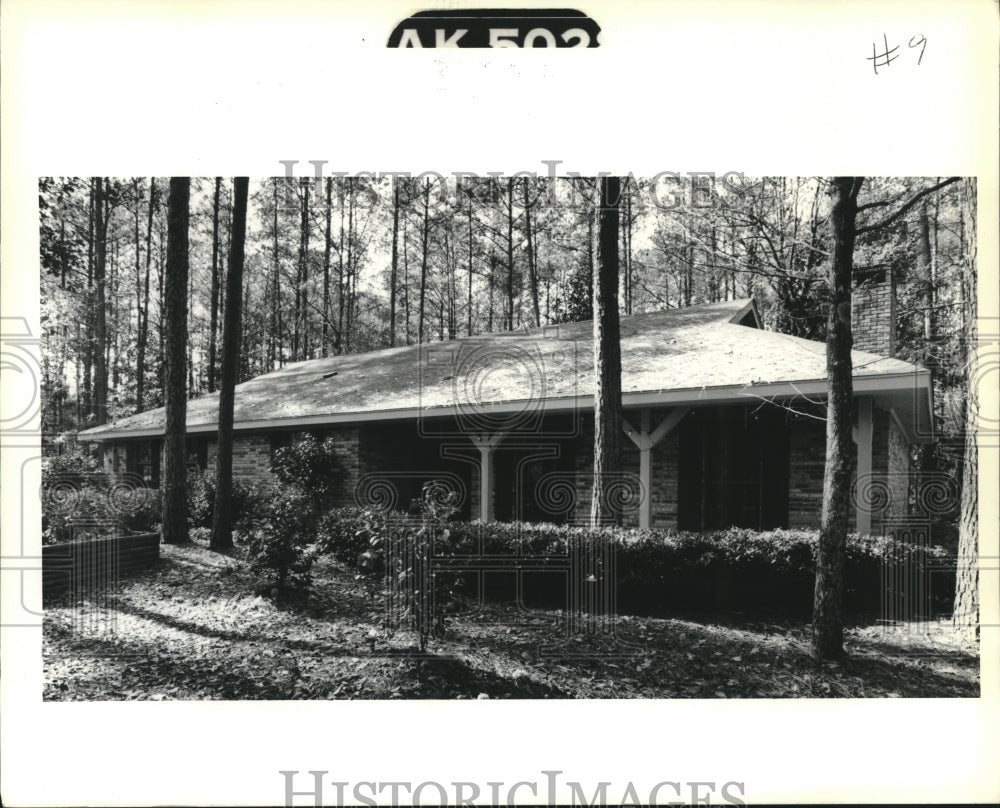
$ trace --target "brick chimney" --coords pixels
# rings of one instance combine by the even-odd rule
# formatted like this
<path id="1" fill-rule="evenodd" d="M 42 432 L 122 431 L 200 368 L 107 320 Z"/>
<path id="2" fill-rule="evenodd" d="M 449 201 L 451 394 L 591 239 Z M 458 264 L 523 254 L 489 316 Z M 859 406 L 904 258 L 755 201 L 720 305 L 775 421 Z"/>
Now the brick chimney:
<path id="1" fill-rule="evenodd" d="M 885 356 L 894 356 L 896 341 L 896 300 L 895 285 L 891 266 L 883 264 L 866 267 L 856 267 L 853 274 L 852 315 L 853 347 L 858 350 Z"/>

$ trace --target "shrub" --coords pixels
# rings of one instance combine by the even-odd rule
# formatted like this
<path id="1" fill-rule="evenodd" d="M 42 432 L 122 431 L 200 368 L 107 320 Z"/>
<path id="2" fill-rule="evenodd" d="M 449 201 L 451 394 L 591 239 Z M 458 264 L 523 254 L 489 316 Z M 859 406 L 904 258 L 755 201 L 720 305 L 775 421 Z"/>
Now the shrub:
<path id="1" fill-rule="evenodd" d="M 377 553 L 377 546 L 387 527 L 387 517 L 384 511 L 353 506 L 332 509 L 319 518 L 317 529 L 317 549 L 344 564 L 358 567 L 366 572 L 381 571 L 381 561 Z"/>
<path id="2" fill-rule="evenodd" d="M 186 476 L 186 484 L 185 488 L 187 503 L 187 515 L 189 528 L 211 528 L 214 516 L 215 494 L 216 490 L 214 476 L 209 472 L 204 472 L 194 468 L 188 468 Z"/>
<path id="3" fill-rule="evenodd" d="M 190 528 L 212 528 L 216 494 L 215 472 L 188 469 L 186 487 L 188 522 Z M 267 494 L 234 480 L 232 484 L 232 512 L 234 519 L 234 525 L 238 528 L 245 528 L 252 524 L 257 507 Z"/>
<path id="4" fill-rule="evenodd" d="M 43 543 L 50 544 L 132 532 L 156 531 L 161 520 L 159 493 L 155 490 L 146 488 L 143 482 L 133 475 L 125 474 L 113 478 L 103 471 L 92 456 L 78 449 L 42 459 L 42 521 Z"/>
<path id="5" fill-rule="evenodd" d="M 162 502 L 159 490 L 142 487 L 134 489 L 129 493 L 130 501 L 120 502 L 116 509 L 118 513 L 117 523 L 122 531 L 139 533 L 152 532 L 158 532 L 162 523 Z M 111 497 L 115 502 L 114 488 L 112 488 Z"/>
<path id="6" fill-rule="evenodd" d="M 311 584 L 311 568 L 316 556 L 310 547 L 315 525 L 315 515 L 304 493 L 287 490 L 276 490 L 256 508 L 253 526 L 246 533 L 247 547 L 251 570 L 261 579 L 256 591 L 278 600 L 287 600 L 292 594 L 303 595 Z"/>
<path id="7" fill-rule="evenodd" d="M 328 508 L 333 494 L 342 483 L 344 474 L 336 443 L 333 438 L 319 439 L 310 433 L 306 433 L 289 444 L 274 451 L 269 467 L 282 485 L 298 489 L 308 497 L 312 506 L 317 509 Z"/>
<path id="8" fill-rule="evenodd" d="M 448 522 L 446 541 L 441 526 L 433 537 L 435 555 L 459 555 L 530 556 L 537 571 L 525 574 L 522 594 L 528 605 L 558 607 L 566 604 L 566 580 L 563 572 L 545 572 L 546 565 L 565 567 L 570 553 L 604 542 L 612 542 L 615 548 L 617 609 L 624 613 L 653 614 L 749 612 L 808 619 L 812 608 L 817 532 L 801 530 L 756 531 L 736 528 L 710 533 L 607 528 L 595 531 L 588 528 L 547 524 Z M 907 545 L 888 539 L 851 535 L 847 545 L 845 573 L 845 612 L 855 618 L 879 616 L 885 594 L 908 596 L 904 589 L 887 590 L 885 581 L 903 581 L 919 568 L 942 567 L 946 554 L 944 548 Z M 385 544 L 372 537 L 389 534 L 392 525 L 406 525 L 406 517 L 382 517 L 357 509 L 340 509 L 327 517 L 335 527 L 324 546 L 345 563 L 357 564 L 356 559 L 368 544 L 380 555 Z M 953 596 L 953 576 L 935 575 L 933 590 L 936 608 L 947 609 Z M 494 599 L 513 599 L 516 590 L 496 576 L 486 576 L 486 597 Z"/>
<path id="9" fill-rule="evenodd" d="M 454 576 L 435 577 L 432 568 L 432 556 L 443 551 L 448 544 L 451 532 L 446 525 L 456 511 L 457 492 L 445 490 L 437 482 L 424 483 L 421 500 L 421 514 L 419 518 L 389 519 L 372 543 L 372 550 L 384 560 L 389 591 L 389 630 L 404 626 L 417 632 L 420 651 L 425 651 L 430 635 L 443 633 L 445 611 L 456 594 Z"/>

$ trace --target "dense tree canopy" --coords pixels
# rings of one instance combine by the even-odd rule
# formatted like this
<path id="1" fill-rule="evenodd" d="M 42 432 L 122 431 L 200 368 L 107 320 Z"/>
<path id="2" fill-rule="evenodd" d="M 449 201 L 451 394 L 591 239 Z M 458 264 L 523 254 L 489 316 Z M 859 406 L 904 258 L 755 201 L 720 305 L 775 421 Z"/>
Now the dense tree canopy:
<path id="1" fill-rule="evenodd" d="M 250 182 L 239 382 L 296 360 L 590 318 L 595 250 L 595 181 L 591 178 L 484 177 L 334 177 L 319 179 L 267 178 Z M 166 253 L 166 178 L 43 178 L 39 186 L 44 346 L 44 429 L 50 435 L 95 424 L 105 403 L 108 418 L 163 404 L 163 300 Z M 828 179 L 725 176 L 622 178 L 619 298 L 623 315 L 754 295 L 769 328 L 824 340 L 830 243 Z M 965 402 L 967 293 L 961 281 L 968 225 L 959 183 L 929 193 L 889 222 L 882 221 L 906 200 L 938 183 L 934 178 L 868 178 L 859 215 L 855 265 L 891 264 L 899 291 L 897 356 L 929 365 L 935 372 L 937 418 L 945 438 L 961 433 Z M 199 177 L 192 181 L 188 299 L 188 396 L 200 395 L 218 386 L 225 269 L 232 224 L 232 182 Z M 945 440 L 918 459 L 925 470 L 957 468 L 963 442 Z"/>

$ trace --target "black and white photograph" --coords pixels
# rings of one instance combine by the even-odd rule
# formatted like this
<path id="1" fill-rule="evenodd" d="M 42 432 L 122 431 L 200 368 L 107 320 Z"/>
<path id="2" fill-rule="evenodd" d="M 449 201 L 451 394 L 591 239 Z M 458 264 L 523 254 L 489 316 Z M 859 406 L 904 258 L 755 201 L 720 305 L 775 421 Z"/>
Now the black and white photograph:
<path id="1" fill-rule="evenodd" d="M 23 808 L 101 805 L 674 805 L 998 803 L 1000 612 L 1000 155 L 997 5 L 986 0 L 789 3 L 784 0 L 634 0 L 554 7 L 539 0 L 504 6 L 332 0 L 0 0 L 0 803 Z"/>
<path id="2" fill-rule="evenodd" d="M 40 182 L 43 350 L 43 536 L 46 558 L 45 699 L 756 698 L 969 697 L 980 693 L 976 625 L 976 455 L 966 436 L 976 416 L 969 369 L 975 350 L 976 186 L 966 178 L 761 177 L 292 177 L 269 178 L 45 178 Z"/>

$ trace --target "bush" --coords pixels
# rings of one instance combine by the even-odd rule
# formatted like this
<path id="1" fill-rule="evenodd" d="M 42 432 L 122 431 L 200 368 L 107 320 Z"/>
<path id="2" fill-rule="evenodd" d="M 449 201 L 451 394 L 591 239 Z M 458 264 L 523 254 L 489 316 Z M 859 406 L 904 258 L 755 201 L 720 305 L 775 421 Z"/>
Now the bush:
<path id="1" fill-rule="evenodd" d="M 317 548 L 321 553 L 329 555 L 345 565 L 358 567 L 367 572 L 379 571 L 381 567 L 376 555 L 377 544 L 387 528 L 387 517 L 384 512 L 371 508 L 354 507 L 334 508 L 320 517 L 317 527 Z"/>
<path id="2" fill-rule="evenodd" d="M 110 483 L 105 476 L 76 485 L 64 479 L 56 483 L 50 478 L 48 487 L 43 486 L 43 514 L 42 519 L 43 543 L 50 544 L 128 533 L 157 531 L 162 520 L 159 493 L 156 489 L 148 489 L 127 478 Z"/>
<path id="3" fill-rule="evenodd" d="M 269 497 L 256 508 L 253 525 L 245 532 L 251 570 L 261 578 L 256 591 L 277 600 L 287 600 L 293 595 L 304 595 L 311 584 L 311 568 L 316 556 L 311 546 L 316 524 L 315 515 L 304 493 L 287 490 L 273 490 Z"/>
<path id="4" fill-rule="evenodd" d="M 449 543 L 450 531 L 447 525 L 456 510 L 457 492 L 445 490 L 433 480 L 423 485 L 419 518 L 406 518 L 387 521 L 385 528 L 372 540 L 372 553 L 385 564 L 389 589 L 388 627 L 391 631 L 401 626 L 417 632 L 421 652 L 425 651 L 431 634 L 441 635 L 444 630 L 444 614 L 454 599 L 459 581 L 452 575 L 435 575 L 432 562 L 433 556 L 442 552 Z"/>
<path id="5" fill-rule="evenodd" d="M 189 468 L 187 472 L 185 490 L 187 502 L 187 514 L 189 528 L 211 528 L 214 515 L 215 495 L 216 491 L 214 475 L 208 472 L 203 472 L 195 468 Z"/>
<path id="6" fill-rule="evenodd" d="M 190 528 L 212 528 L 213 523 L 216 493 L 215 472 L 188 469 L 186 487 L 188 522 Z M 234 526 L 238 528 L 247 528 L 253 521 L 256 510 L 266 495 L 246 485 L 234 480 L 232 486 L 232 512 L 234 519 Z"/>
<path id="7" fill-rule="evenodd" d="M 599 530 L 550 524 L 449 522 L 447 541 L 442 542 L 439 530 L 433 555 L 505 556 L 516 557 L 530 556 L 537 571 L 525 574 L 522 593 L 528 605 L 558 608 L 566 604 L 566 580 L 563 571 L 545 572 L 546 564 L 564 568 L 571 553 L 606 541 L 615 544 L 617 606 L 621 613 L 650 614 L 704 613 L 727 614 L 743 612 L 809 619 L 812 608 L 817 532 L 801 530 L 776 530 L 761 532 L 737 528 L 709 533 L 609 528 Z M 947 554 L 943 548 L 907 545 L 884 538 L 851 535 L 847 545 L 845 573 L 845 612 L 856 619 L 879 616 L 885 594 L 906 595 L 904 590 L 887 593 L 884 581 L 903 580 L 915 569 L 941 566 Z M 389 532 L 385 526 L 404 522 L 406 517 L 387 517 L 358 509 L 340 509 L 327 516 L 332 528 L 323 546 L 341 560 L 351 564 L 369 546 L 380 551 L 382 546 L 372 537 Z M 486 597 L 503 601 L 515 597 L 512 573 L 506 583 L 500 575 L 486 576 Z M 953 596 L 954 576 L 941 575 L 934 578 L 935 607 L 946 611 Z"/>
<path id="8" fill-rule="evenodd" d="M 270 463 L 271 470 L 283 486 L 296 488 L 307 496 L 313 508 L 322 509 L 329 507 L 333 494 L 343 482 L 344 472 L 335 440 L 329 437 L 321 441 L 314 435 L 307 433 L 275 451 Z"/>
<path id="9" fill-rule="evenodd" d="M 146 488 L 142 481 L 132 475 L 126 474 L 113 478 L 103 471 L 97 459 L 75 442 L 68 442 L 63 453 L 42 458 L 42 519 L 43 543 L 50 544 L 132 532 L 156 531 L 161 520 L 158 492 Z"/>
<path id="10" fill-rule="evenodd" d="M 109 479 L 96 458 L 77 444 L 72 444 L 61 454 L 44 457 L 42 461 L 42 489 L 47 490 L 60 486 L 71 486 L 80 487 L 87 486 L 103 489 L 108 487 Z"/>

